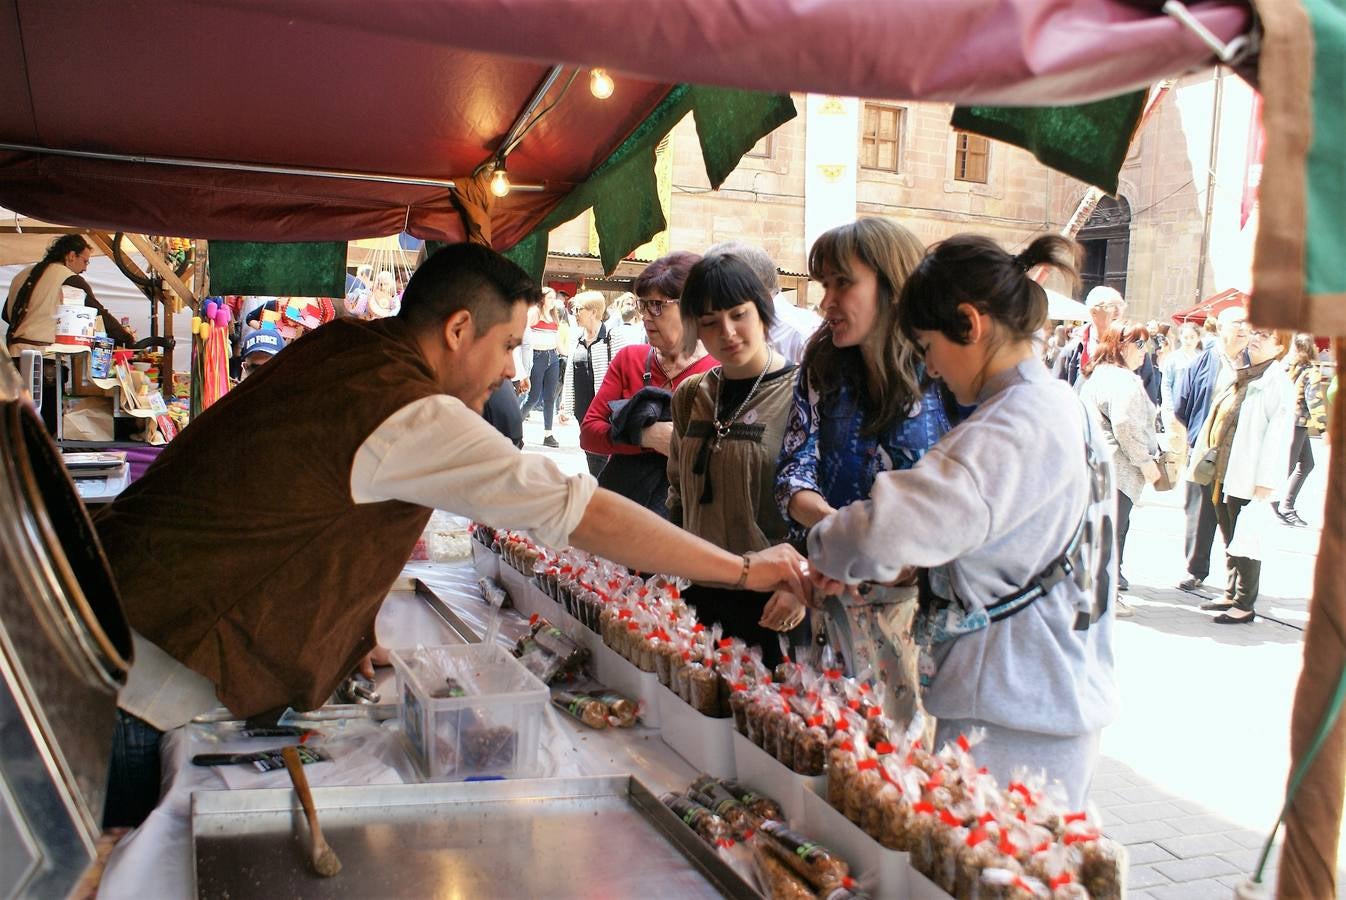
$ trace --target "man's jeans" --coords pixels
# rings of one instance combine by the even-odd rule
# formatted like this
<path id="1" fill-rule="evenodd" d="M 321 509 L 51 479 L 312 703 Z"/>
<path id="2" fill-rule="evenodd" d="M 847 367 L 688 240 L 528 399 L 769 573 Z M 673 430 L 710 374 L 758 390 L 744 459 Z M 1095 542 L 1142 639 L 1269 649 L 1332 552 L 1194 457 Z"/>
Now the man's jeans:
<path id="1" fill-rule="evenodd" d="M 141 824 L 158 803 L 160 791 L 160 740 L 162 733 L 144 721 L 119 709 L 114 733 L 111 764 L 103 823 L 104 828 L 123 826 L 135 827 Z"/>

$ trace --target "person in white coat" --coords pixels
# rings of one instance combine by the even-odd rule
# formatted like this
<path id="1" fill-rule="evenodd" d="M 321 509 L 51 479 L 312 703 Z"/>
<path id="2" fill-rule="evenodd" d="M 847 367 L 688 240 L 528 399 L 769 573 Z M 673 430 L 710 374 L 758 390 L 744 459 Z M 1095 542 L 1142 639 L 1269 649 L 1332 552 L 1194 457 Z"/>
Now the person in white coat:
<path id="1" fill-rule="evenodd" d="M 1293 434 L 1295 404 L 1293 386 L 1281 361 L 1289 344 L 1289 334 L 1254 329 L 1248 345 L 1249 365 L 1238 370 L 1235 381 L 1215 399 L 1194 449 L 1193 459 L 1214 458 L 1212 489 L 1218 524 L 1227 547 L 1233 538 L 1243 510 L 1252 500 L 1267 501 L 1283 483 Z M 1221 612 L 1214 620 L 1217 624 L 1251 624 L 1255 617 L 1254 606 L 1259 593 L 1261 560 L 1227 554 L 1227 585 L 1224 600 L 1203 603 L 1201 608 Z"/>
<path id="2" fill-rule="evenodd" d="M 1135 372 L 1144 361 L 1149 332 L 1144 326 L 1112 328 L 1101 336 L 1084 371 L 1086 379 L 1079 394 L 1099 416 L 1106 442 L 1112 450 L 1118 505 L 1116 524 L 1119 569 L 1118 589 L 1124 591 L 1130 588 L 1122 571 L 1131 512 L 1146 486 L 1158 480 L 1160 473 L 1156 460 L 1159 448 L 1155 431 L 1155 409 L 1141 379 Z"/>

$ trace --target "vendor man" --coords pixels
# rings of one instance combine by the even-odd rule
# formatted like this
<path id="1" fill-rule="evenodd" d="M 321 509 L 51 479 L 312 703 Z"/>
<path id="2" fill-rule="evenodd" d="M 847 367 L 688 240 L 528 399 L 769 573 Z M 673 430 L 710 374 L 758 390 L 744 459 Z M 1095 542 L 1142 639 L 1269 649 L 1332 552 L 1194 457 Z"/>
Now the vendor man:
<path id="1" fill-rule="evenodd" d="M 321 706 L 345 676 L 375 650 L 374 618 L 435 507 L 500 527 L 526 529 L 554 548 L 573 545 L 644 571 L 662 571 L 699 581 L 763 591 L 802 585 L 803 560 L 786 545 L 741 557 L 704 542 L 597 485 L 589 474 L 568 476 L 544 456 L 521 454 L 479 415 L 489 394 L 514 375 L 511 351 L 522 341 L 528 305 L 539 298 L 537 287 L 522 269 L 486 247 L 458 243 L 430 256 L 408 284 L 398 316 L 373 322 L 340 319 L 301 338 L 186 427 L 151 467 L 96 519 L 135 638 L 136 661 L 122 694 L 105 821 L 134 823 L 148 814 L 158 797 L 158 734 L 221 702 L 237 717 L 251 717 L 289 707 L 305 710 Z"/>
<path id="2" fill-rule="evenodd" d="M 42 349 L 54 343 L 58 307 L 64 303 L 62 287 L 73 287 L 83 292 L 83 304 L 93 308 L 102 317 L 106 334 L 119 346 L 130 346 L 136 338 L 99 303 L 83 275 L 89 265 L 93 250 L 83 236 L 69 233 L 53 240 L 42 260 L 20 271 L 13 279 L 2 316 L 8 327 L 6 341 L 10 356 L 18 356 L 24 349 Z"/>

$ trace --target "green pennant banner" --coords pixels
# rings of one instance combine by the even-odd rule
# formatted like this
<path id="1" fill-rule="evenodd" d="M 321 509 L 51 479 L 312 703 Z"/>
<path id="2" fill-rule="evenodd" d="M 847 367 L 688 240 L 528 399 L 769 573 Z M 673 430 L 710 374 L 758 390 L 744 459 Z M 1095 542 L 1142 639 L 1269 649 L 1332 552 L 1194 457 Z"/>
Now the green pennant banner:
<path id="1" fill-rule="evenodd" d="M 599 238 L 599 256 L 605 271 L 611 272 L 626 255 L 652 238 L 667 225 L 659 201 L 654 167 L 656 146 L 689 111 L 694 114 L 708 177 L 717 188 L 758 140 L 798 114 L 789 95 L 684 85 L 676 85 L 658 106 L 585 182 L 572 191 L 527 237 L 505 253 L 540 281 L 545 264 L 549 231 L 590 208 L 594 209 L 594 226 Z"/>
<path id="2" fill-rule="evenodd" d="M 1144 108 L 1147 92 L 1143 91 L 1078 106 L 1040 108 L 1022 107 L 957 107 L 950 122 L 952 126 L 1028 150 L 1043 164 L 1113 194 L 1118 189 L 1118 175 Z"/>
<path id="3" fill-rule="evenodd" d="M 216 295 L 296 296 L 301 297 L 343 297 L 345 293 L 346 259 L 347 246 L 344 242 L 269 243 L 223 241 L 209 241 L 210 290 Z"/>

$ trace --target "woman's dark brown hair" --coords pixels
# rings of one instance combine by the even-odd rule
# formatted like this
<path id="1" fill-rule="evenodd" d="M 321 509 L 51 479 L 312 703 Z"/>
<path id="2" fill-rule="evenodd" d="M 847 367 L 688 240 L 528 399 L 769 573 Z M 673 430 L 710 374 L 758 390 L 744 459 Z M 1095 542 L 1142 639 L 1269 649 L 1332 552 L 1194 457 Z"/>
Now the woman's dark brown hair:
<path id="1" fill-rule="evenodd" d="M 822 398 L 837 394 L 844 378 L 858 376 L 857 388 L 865 414 L 860 433 L 868 438 L 883 434 L 905 417 L 922 394 L 917 354 L 911 341 L 899 330 L 898 302 L 906 277 L 922 258 L 923 244 L 907 229 L 885 218 L 862 218 L 853 223 L 834 228 L 821 235 L 810 249 L 808 263 L 809 277 L 820 282 L 828 273 L 849 275 L 853 259 L 875 271 L 878 285 L 877 312 L 873 331 L 878 337 L 878 358 L 868 372 L 859 347 L 834 347 L 829 328 L 819 328 L 808 342 L 801 365 L 811 386 Z"/>
<path id="2" fill-rule="evenodd" d="M 916 331 L 937 331 L 958 344 L 969 344 L 970 321 L 958 308 L 967 303 L 999 324 L 1010 340 L 1030 340 L 1046 322 L 1048 305 L 1045 290 L 1027 274 L 1038 265 L 1056 268 L 1078 283 L 1079 244 L 1058 235 L 1040 235 L 1021 254 L 1011 255 L 992 239 L 977 234 L 960 234 L 934 245 L 907 280 L 899 306 L 904 334 L 913 339 Z"/>

